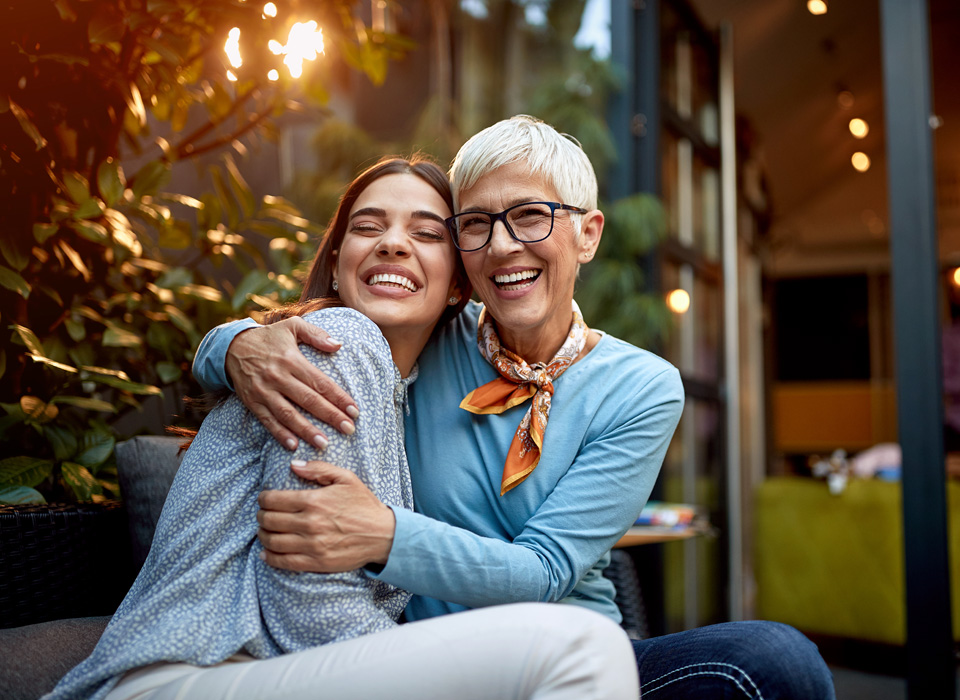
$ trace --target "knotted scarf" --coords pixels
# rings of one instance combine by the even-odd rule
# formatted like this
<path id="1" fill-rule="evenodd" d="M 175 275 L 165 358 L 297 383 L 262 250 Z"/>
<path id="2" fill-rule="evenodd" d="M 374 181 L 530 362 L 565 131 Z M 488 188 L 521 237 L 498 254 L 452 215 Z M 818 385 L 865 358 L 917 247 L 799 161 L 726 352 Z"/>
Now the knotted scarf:
<path id="1" fill-rule="evenodd" d="M 501 484 L 501 496 L 519 484 L 532 472 L 539 462 L 554 388 L 552 382 L 570 366 L 583 350 L 589 333 L 575 300 L 572 305 L 573 319 L 566 340 L 550 362 L 530 365 L 522 358 L 501 345 L 494 322 L 485 309 L 481 311 L 478 324 L 478 346 L 485 359 L 491 363 L 501 376 L 471 391 L 461 402 L 460 407 L 475 414 L 499 414 L 529 399 L 533 399 L 514 436 L 506 458 Z"/>

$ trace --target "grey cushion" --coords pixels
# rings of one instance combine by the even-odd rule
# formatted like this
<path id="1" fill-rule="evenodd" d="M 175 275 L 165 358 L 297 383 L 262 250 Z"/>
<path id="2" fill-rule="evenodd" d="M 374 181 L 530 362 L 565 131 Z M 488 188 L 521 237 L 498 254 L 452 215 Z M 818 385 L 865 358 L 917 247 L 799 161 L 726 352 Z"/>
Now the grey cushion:
<path id="1" fill-rule="evenodd" d="M 91 653 L 110 619 L 109 616 L 62 620 L 0 630 L 0 700 L 34 700 L 53 689 L 62 676 Z"/>
<path id="2" fill-rule="evenodd" d="M 116 456 L 120 488 L 127 509 L 134 565 L 137 570 L 141 567 L 149 551 L 155 528 L 172 481 L 180 463 L 179 447 L 184 442 L 183 438 L 167 436 L 139 436 L 118 444 L 116 448 Z"/>

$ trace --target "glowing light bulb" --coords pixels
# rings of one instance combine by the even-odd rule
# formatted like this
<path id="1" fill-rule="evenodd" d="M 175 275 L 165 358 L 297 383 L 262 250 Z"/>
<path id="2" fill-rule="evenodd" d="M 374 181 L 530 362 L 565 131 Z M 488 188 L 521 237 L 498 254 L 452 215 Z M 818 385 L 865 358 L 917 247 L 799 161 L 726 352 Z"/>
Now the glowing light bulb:
<path id="1" fill-rule="evenodd" d="M 871 162 L 869 157 L 864 153 L 858 151 L 851 156 L 851 163 L 856 170 L 860 172 L 865 172 L 870 168 Z"/>
<path id="2" fill-rule="evenodd" d="M 229 31 L 227 40 L 224 46 L 224 50 L 232 66 L 237 68 L 242 66 L 242 59 L 239 48 L 240 28 L 234 27 Z"/>
<path id="3" fill-rule="evenodd" d="M 860 139 L 864 138 L 869 132 L 869 127 L 866 121 L 860 118 L 855 118 L 850 120 L 849 125 L 849 129 L 852 135 L 857 138 Z"/>
<path id="4" fill-rule="evenodd" d="M 263 17 L 270 17 L 272 18 L 277 16 L 277 6 L 273 2 L 269 2 L 264 5 L 262 12 Z"/>
<path id="5" fill-rule="evenodd" d="M 322 30 L 318 28 L 317 22 L 312 20 L 305 23 L 295 23 L 290 29 L 286 45 L 282 47 L 281 53 L 285 54 L 284 62 L 293 78 L 299 78 L 302 74 L 304 60 L 315 60 L 318 54 L 324 53 L 324 44 Z"/>
<path id="6" fill-rule="evenodd" d="M 682 314 L 689 310 L 690 304 L 690 298 L 688 293 L 682 289 L 675 289 L 668 293 L 666 300 L 668 308 L 675 313 Z"/>
<path id="7" fill-rule="evenodd" d="M 276 69 L 272 69 L 268 72 L 267 76 L 270 81 L 277 81 L 279 78 L 279 73 Z"/>
<path id="8" fill-rule="evenodd" d="M 807 8 L 810 13 L 814 15 L 822 15 L 827 13 L 827 5 L 825 0 L 808 0 L 807 4 Z"/>

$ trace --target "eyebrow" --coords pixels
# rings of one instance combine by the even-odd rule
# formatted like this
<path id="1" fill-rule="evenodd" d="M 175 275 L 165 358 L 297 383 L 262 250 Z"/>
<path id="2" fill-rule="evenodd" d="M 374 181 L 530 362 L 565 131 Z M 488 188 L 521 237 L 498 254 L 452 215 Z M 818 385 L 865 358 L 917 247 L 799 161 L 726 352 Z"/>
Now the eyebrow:
<path id="1" fill-rule="evenodd" d="M 387 213 L 383 208 L 367 207 L 354 212 L 350 217 L 351 220 L 360 216 L 370 216 L 386 218 Z M 425 210 L 416 210 L 411 213 L 411 218 L 418 219 L 428 219 L 443 224 L 445 219 L 439 215 L 431 211 Z"/>
<path id="2" fill-rule="evenodd" d="M 509 209 L 526 203 L 535 202 L 550 201 L 546 199 L 527 196 L 522 196 L 508 201 L 508 205 L 503 210 Z M 475 212 L 488 213 L 494 213 L 480 207 L 471 207 L 462 209 L 457 213 L 471 213 Z"/>

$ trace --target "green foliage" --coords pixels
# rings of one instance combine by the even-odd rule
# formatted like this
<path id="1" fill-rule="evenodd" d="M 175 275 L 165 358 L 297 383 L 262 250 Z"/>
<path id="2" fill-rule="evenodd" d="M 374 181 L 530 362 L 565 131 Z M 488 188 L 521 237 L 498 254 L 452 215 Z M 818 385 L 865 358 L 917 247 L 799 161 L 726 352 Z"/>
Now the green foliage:
<path id="1" fill-rule="evenodd" d="M 594 259 L 581 269 L 581 278 L 576 297 L 586 320 L 592 326 L 603 330 L 640 347 L 655 347 L 669 323 L 669 312 L 661 295 L 651 293 L 644 273 L 643 260 L 666 235 L 665 215 L 658 199 L 652 195 L 640 193 L 601 206 L 605 216 L 604 234 Z"/>
<path id="2" fill-rule="evenodd" d="M 118 422 L 167 390 L 175 396 L 200 393 L 189 379 L 190 362 L 204 331 L 228 318 L 288 301 L 300 293 L 292 273 L 320 229 L 282 198 L 255 196 L 228 148 L 245 154 L 240 139 L 269 131 L 271 119 L 291 108 L 292 80 L 267 81 L 267 70 L 277 68 L 286 76 L 280 57 L 266 50 L 269 38 L 283 39 L 297 15 L 318 20 L 329 50 L 378 82 L 384 79 L 387 61 L 409 48 L 403 39 L 371 31 L 353 16 L 354 0 L 278 1 L 278 18 L 261 18 L 261 4 L 230 0 L 59 0 L 55 3 L 14 3 L 0 19 L 13 33 L 0 49 L 0 268 L 0 455 L 0 503 L 100 500 L 118 495 L 114 452 Z M 171 192 L 171 175 L 176 162 L 218 152 L 222 154 L 208 169 L 211 192 Z M 223 47 L 230 27 L 240 27 L 245 61 L 230 82 Z M 305 67 L 302 95 L 324 94 L 331 67 Z"/>

